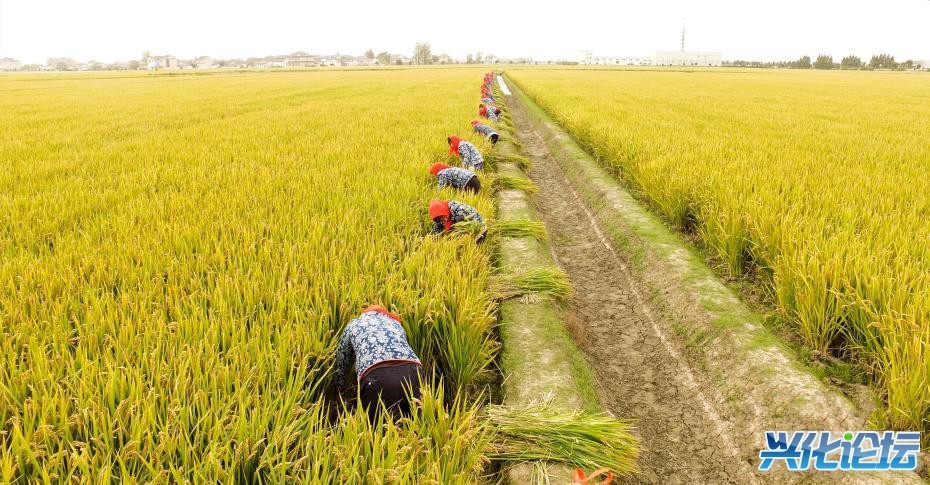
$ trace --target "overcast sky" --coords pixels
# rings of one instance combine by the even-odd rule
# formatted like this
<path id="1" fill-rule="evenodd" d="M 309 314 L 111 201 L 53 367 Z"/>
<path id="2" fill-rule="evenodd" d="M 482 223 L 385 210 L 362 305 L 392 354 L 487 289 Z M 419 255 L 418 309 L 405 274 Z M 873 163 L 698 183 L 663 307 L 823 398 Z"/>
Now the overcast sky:
<path id="1" fill-rule="evenodd" d="M 714 0 L 700 1 L 668 0 L 571 0 L 556 2 L 517 0 L 451 3 L 423 0 L 406 0 L 361 2 L 349 0 L 305 1 L 261 0 L 0 0 L 0 57 L 9 56 L 27 63 L 43 63 L 48 56 L 67 56 L 84 61 L 92 59 L 104 62 L 139 58 L 144 50 L 186 58 L 203 55 L 224 58 L 284 54 L 299 50 L 315 53 L 362 54 L 367 48 L 411 55 L 415 41 L 430 41 L 434 52 L 461 57 L 476 50 L 503 56 L 575 59 L 580 50 L 589 49 L 600 55 L 629 55 L 650 56 L 657 50 L 678 50 L 682 21 L 687 24 L 687 49 L 721 51 L 725 59 L 773 60 L 825 53 L 838 57 L 852 53 L 866 58 L 877 52 L 888 52 L 899 58 L 930 59 L 930 0 Z"/>

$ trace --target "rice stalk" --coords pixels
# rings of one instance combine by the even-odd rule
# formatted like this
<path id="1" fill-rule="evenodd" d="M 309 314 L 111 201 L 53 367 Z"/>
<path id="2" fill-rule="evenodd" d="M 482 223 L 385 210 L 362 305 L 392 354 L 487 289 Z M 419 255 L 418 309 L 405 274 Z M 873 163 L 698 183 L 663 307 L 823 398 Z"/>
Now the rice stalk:
<path id="1" fill-rule="evenodd" d="M 565 300 L 573 294 L 573 290 L 565 273 L 558 267 L 532 268 L 523 273 L 516 275 L 498 275 L 493 277 L 490 283 L 491 292 L 499 299 L 507 299 L 519 297 L 528 294 L 547 296 L 559 300 Z"/>
<path id="2" fill-rule="evenodd" d="M 509 189 L 518 190 L 530 195 L 535 194 L 538 190 L 538 186 L 531 180 L 527 178 L 507 175 L 499 175 L 493 180 L 493 184 L 496 190 Z"/>
<path id="3" fill-rule="evenodd" d="M 546 241 L 548 236 L 545 226 L 542 222 L 526 220 L 497 220 L 491 228 L 491 234 L 501 237 L 516 238 L 528 237 L 540 242 Z"/>
<path id="4" fill-rule="evenodd" d="M 627 476 L 637 471 L 636 461 L 639 447 L 638 439 L 631 433 L 633 429 L 629 421 L 615 419 L 604 414 L 585 411 L 561 411 L 554 409 L 550 403 L 545 402 L 516 407 L 490 406 L 483 412 L 494 431 L 490 455 L 493 459 L 513 463 L 530 461 L 555 462 L 588 470 L 606 468 L 618 475 Z"/>

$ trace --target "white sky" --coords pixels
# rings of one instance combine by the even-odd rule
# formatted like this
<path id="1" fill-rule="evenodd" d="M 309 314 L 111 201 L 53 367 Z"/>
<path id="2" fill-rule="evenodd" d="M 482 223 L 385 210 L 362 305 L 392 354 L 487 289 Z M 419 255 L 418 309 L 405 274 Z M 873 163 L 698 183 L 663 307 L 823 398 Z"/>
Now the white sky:
<path id="1" fill-rule="evenodd" d="M 431 42 L 434 53 L 444 53 L 463 58 L 467 53 L 481 51 L 502 56 L 532 56 L 540 59 L 561 58 L 576 59 L 579 50 L 589 49 L 600 55 L 651 55 L 657 50 L 678 50 L 682 20 L 687 19 L 687 49 L 722 51 L 725 59 L 773 60 L 828 53 L 838 58 L 851 53 L 866 58 L 877 52 L 889 52 L 899 59 L 930 59 L 930 0 L 707 0 L 703 1 L 667 0 L 652 1 L 568 0 L 558 2 L 515 0 L 475 2 L 412 0 L 378 1 L 326 0 L 285 1 L 281 0 L 0 0 L 0 57 L 10 56 L 26 63 L 43 63 L 48 56 L 65 56 L 84 61 L 92 59 L 107 62 L 139 58 L 144 50 L 186 58 L 208 55 L 218 58 L 261 56 L 302 50 L 313 53 L 361 54 L 369 48 L 410 55 L 417 40 Z"/>

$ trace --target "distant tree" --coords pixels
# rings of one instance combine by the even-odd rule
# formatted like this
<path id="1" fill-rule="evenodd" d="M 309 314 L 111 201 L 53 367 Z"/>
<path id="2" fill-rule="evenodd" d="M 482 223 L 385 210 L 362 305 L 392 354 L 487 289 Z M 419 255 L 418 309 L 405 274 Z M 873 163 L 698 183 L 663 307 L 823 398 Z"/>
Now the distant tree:
<path id="1" fill-rule="evenodd" d="M 438 64 L 440 61 L 440 56 L 438 55 L 431 55 L 430 58 L 430 64 Z"/>
<path id="2" fill-rule="evenodd" d="M 391 56 L 388 52 L 384 51 L 379 53 L 378 53 L 376 57 L 380 65 L 384 65 L 385 66 L 390 64 Z"/>
<path id="3" fill-rule="evenodd" d="M 91 60 L 89 64 L 90 69 L 94 71 L 101 71 L 105 69 L 105 66 L 101 63 L 97 61 Z"/>
<path id="4" fill-rule="evenodd" d="M 365 57 L 368 59 L 375 59 L 376 56 L 373 50 L 372 49 L 368 49 L 365 53 Z"/>
<path id="5" fill-rule="evenodd" d="M 802 69 L 810 69 L 812 64 L 811 62 L 811 58 L 808 56 L 802 56 L 796 63 L 795 68 Z"/>
<path id="6" fill-rule="evenodd" d="M 418 65 L 426 65 L 431 63 L 431 47 L 429 43 L 422 42 L 416 44 L 414 54 L 414 63 Z"/>
<path id="7" fill-rule="evenodd" d="M 39 71 L 42 67 L 38 64 L 27 64 L 22 66 L 21 70 L 26 71 Z"/>
<path id="8" fill-rule="evenodd" d="M 147 50 L 142 53 L 141 61 L 140 59 L 140 61 L 142 65 L 147 65 L 151 56 L 151 52 Z"/>
<path id="9" fill-rule="evenodd" d="M 874 69 L 894 69 L 898 66 L 893 56 L 883 53 L 878 55 L 873 55 L 869 62 L 869 66 Z"/>
<path id="10" fill-rule="evenodd" d="M 902 63 L 899 64 L 899 68 L 903 69 L 908 70 L 914 69 L 915 62 L 912 60 L 907 60 Z"/>
<path id="11" fill-rule="evenodd" d="M 127 63 L 127 68 L 130 70 L 138 70 L 140 67 L 140 62 L 136 60 L 132 60 Z"/>
<path id="12" fill-rule="evenodd" d="M 842 59 L 840 64 L 842 69 L 848 70 L 851 69 L 853 70 L 861 68 L 863 63 L 860 58 L 854 55 L 848 55 Z"/>
<path id="13" fill-rule="evenodd" d="M 397 66 L 403 65 L 403 61 L 402 60 L 398 58 L 395 62 L 395 65 L 399 65 Z"/>
<path id="14" fill-rule="evenodd" d="M 826 55 L 818 55 L 817 59 L 814 64 L 814 69 L 827 70 L 833 69 L 834 65 L 833 64 L 833 60 L 832 56 Z"/>
<path id="15" fill-rule="evenodd" d="M 75 60 L 65 57 L 57 57 L 55 58 L 48 58 L 46 64 L 47 65 L 52 67 L 59 71 L 66 71 L 77 70 L 78 64 Z"/>
<path id="16" fill-rule="evenodd" d="M 474 63 L 474 59 L 472 55 L 473 54 L 467 54 L 466 59 L 466 64 L 472 64 Z"/>

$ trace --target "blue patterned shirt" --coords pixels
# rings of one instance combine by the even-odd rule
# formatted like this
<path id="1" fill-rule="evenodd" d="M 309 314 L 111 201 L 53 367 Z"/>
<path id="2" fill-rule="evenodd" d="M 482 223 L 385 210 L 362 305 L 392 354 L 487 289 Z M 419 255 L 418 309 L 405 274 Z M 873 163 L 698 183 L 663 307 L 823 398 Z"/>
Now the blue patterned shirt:
<path id="1" fill-rule="evenodd" d="M 460 189 L 463 189 L 468 182 L 477 175 L 472 172 L 463 168 L 451 167 L 439 171 L 437 175 L 438 185 L 440 187 L 448 186 Z"/>
<path id="2" fill-rule="evenodd" d="M 483 218 L 474 207 L 464 203 L 450 200 L 448 203 L 450 211 L 450 225 L 454 226 L 456 223 L 471 220 L 484 224 Z M 436 233 L 441 233 L 445 231 L 445 226 L 443 222 L 435 222 L 434 228 Z"/>
<path id="3" fill-rule="evenodd" d="M 462 159 L 463 165 L 467 168 L 475 169 L 479 170 L 483 168 L 483 158 L 480 152 L 475 145 L 463 140 L 459 144 L 458 152 Z"/>
<path id="4" fill-rule="evenodd" d="M 494 129 L 487 125 L 482 124 L 478 124 L 474 125 L 473 130 L 476 132 L 480 133 L 486 137 L 490 137 L 495 134 L 498 134 Z"/>
<path id="5" fill-rule="evenodd" d="M 407 361 L 419 364 L 420 360 L 408 343 L 404 329 L 399 322 L 380 312 L 369 311 L 352 320 L 347 326 L 341 337 L 336 351 L 334 381 L 338 385 L 343 384 L 354 363 L 358 381 L 363 378 L 366 371 L 374 365 L 386 361 Z"/>

